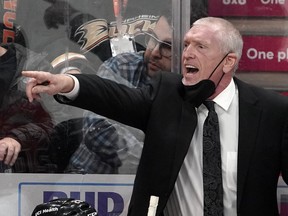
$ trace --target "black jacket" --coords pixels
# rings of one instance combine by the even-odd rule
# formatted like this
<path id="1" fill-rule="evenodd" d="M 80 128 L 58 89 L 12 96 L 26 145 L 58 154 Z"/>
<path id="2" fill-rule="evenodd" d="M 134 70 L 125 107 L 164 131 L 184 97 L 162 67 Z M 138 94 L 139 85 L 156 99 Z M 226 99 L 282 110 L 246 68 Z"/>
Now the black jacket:
<path id="1" fill-rule="evenodd" d="M 73 101 L 68 101 L 56 95 L 56 99 L 60 102 L 88 109 L 97 113 L 141 129 L 145 132 L 145 140 L 142 155 L 135 179 L 133 191 L 128 212 L 130 216 L 146 216 L 151 195 L 158 196 L 159 200 L 157 215 L 161 215 L 173 188 L 182 164 L 188 150 L 197 122 L 195 107 L 184 99 L 183 88 L 181 81 L 181 75 L 173 73 L 161 73 L 158 78 L 157 82 L 147 89 L 131 89 L 100 78 L 96 76 L 82 75 L 76 75 L 80 83 L 80 91 L 78 97 Z M 276 194 L 278 179 L 281 172 L 284 180 L 288 184 L 288 99 L 279 94 L 249 85 L 234 78 L 239 91 L 239 127 L 238 150 L 237 185 L 237 214 L 244 216 L 264 215 L 269 216 L 278 215 L 277 198 Z"/>
<path id="2" fill-rule="evenodd" d="M 13 168 L 13 172 L 44 172 L 53 170 L 53 165 L 51 164 L 47 165 L 48 157 L 48 144 L 50 141 L 50 135 L 53 130 L 53 125 L 49 114 L 38 101 L 29 102 L 24 91 L 19 89 L 18 83 L 23 79 L 21 76 L 21 71 L 25 69 L 36 69 L 45 65 L 49 68 L 49 64 L 44 61 L 44 57 L 29 51 L 25 48 L 16 44 L 9 44 L 3 46 L 9 50 L 0 58 L 0 84 L 0 93 L 0 138 L 10 137 L 18 141 L 21 145 L 21 151 L 17 160 Z"/>

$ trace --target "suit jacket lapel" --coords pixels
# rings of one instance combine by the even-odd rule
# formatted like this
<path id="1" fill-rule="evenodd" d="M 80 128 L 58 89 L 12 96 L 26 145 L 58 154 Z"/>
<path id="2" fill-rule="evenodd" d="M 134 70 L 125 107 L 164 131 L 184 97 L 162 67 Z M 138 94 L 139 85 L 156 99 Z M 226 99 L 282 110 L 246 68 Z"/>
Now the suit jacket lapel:
<path id="1" fill-rule="evenodd" d="M 243 191 L 245 187 L 245 182 L 248 170 L 250 165 L 250 161 L 254 147 L 255 147 L 256 139 L 258 132 L 258 126 L 260 118 L 262 113 L 262 109 L 257 106 L 258 99 L 245 83 L 244 83 L 236 79 L 235 80 L 239 90 L 239 120 L 238 153 L 238 157 L 237 180 L 237 209 L 239 209 L 241 204 L 242 197 Z"/>
<path id="2" fill-rule="evenodd" d="M 183 102 L 182 109 L 181 121 L 179 123 L 179 132 L 177 138 L 177 143 L 181 143 L 181 145 L 178 145 L 176 149 L 176 158 L 180 159 L 181 166 L 185 157 L 191 142 L 195 129 L 197 125 L 197 116 L 196 111 L 194 106 L 188 102 Z"/>
<path id="3" fill-rule="evenodd" d="M 161 196 L 159 198 L 158 209 L 162 211 L 166 204 L 169 197 L 170 196 L 166 196 L 170 194 L 174 188 L 175 182 L 178 176 L 179 170 L 180 170 L 187 152 L 190 145 L 191 140 L 197 124 L 197 115 L 194 106 L 190 103 L 184 100 L 180 106 L 179 112 L 181 109 L 181 114 L 179 120 L 175 126 L 175 130 L 169 133 L 176 133 L 176 140 L 170 140 L 166 147 L 167 148 L 162 150 L 165 151 L 165 158 L 161 158 L 162 163 L 164 160 L 167 168 L 169 165 L 169 169 L 156 169 L 163 174 L 160 176 L 166 176 L 166 179 L 169 179 L 169 182 L 162 181 L 160 187 L 156 185 L 161 181 L 158 179 L 153 181 L 153 190 L 159 190 L 166 193 L 157 193 Z M 153 175 L 156 177 L 157 175 Z"/>
<path id="4" fill-rule="evenodd" d="M 186 155 L 192 139 L 195 129 L 197 125 L 197 116 L 195 108 L 192 104 L 186 101 L 183 101 L 182 105 L 181 118 L 179 124 L 178 123 L 177 139 L 175 143 L 175 155 L 173 164 L 173 168 L 171 181 L 169 184 L 172 189 L 174 188 L 174 185 L 178 175 L 180 169 L 182 165 Z"/>

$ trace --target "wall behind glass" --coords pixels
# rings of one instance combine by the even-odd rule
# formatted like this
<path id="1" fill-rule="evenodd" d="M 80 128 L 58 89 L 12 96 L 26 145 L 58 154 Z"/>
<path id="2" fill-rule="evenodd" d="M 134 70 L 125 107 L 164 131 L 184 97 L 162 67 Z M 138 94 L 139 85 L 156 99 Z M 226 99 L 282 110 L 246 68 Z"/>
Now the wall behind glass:
<path id="1" fill-rule="evenodd" d="M 261 0 L 257 1 L 239 0 L 208 0 L 208 11 L 210 16 L 218 16 L 226 18 L 233 22 L 241 32 L 244 40 L 244 47 L 242 60 L 239 66 L 239 71 L 236 75 L 248 82 L 267 88 L 279 91 L 287 91 L 288 84 L 287 69 L 287 28 L 288 2 L 279 0 Z"/>

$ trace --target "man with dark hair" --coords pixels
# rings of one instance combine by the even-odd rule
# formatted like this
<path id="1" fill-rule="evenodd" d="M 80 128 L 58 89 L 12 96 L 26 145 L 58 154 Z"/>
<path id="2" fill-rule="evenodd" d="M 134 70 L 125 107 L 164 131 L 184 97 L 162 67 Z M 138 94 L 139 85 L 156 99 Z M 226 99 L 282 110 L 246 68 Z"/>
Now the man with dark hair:
<path id="1" fill-rule="evenodd" d="M 142 150 L 144 135 L 141 131 L 124 125 L 96 114 L 88 111 L 84 112 L 83 129 L 83 138 L 78 149 L 73 153 L 64 172 L 81 173 L 110 173 L 135 174 L 138 165 Z M 151 77 L 155 76 L 160 71 L 171 71 L 171 59 L 172 27 L 171 10 L 167 9 L 162 11 L 160 16 L 154 28 L 148 33 L 146 33 L 146 51 L 123 53 L 109 59 L 100 66 L 96 74 L 104 78 L 115 81 L 132 88 L 144 87 L 149 84 Z"/>

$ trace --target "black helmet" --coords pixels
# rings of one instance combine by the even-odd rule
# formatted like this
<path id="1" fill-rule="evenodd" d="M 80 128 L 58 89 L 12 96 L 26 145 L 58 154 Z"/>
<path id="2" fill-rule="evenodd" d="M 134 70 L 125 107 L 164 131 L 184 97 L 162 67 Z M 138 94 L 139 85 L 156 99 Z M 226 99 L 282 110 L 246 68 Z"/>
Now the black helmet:
<path id="1" fill-rule="evenodd" d="M 98 216 L 97 211 L 86 202 L 80 200 L 76 200 L 71 198 L 59 198 L 61 199 L 56 199 L 49 201 L 49 202 L 37 205 L 33 212 L 31 216 Z"/>

